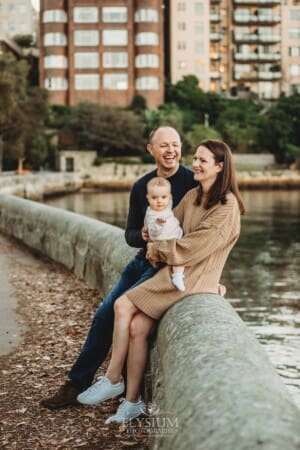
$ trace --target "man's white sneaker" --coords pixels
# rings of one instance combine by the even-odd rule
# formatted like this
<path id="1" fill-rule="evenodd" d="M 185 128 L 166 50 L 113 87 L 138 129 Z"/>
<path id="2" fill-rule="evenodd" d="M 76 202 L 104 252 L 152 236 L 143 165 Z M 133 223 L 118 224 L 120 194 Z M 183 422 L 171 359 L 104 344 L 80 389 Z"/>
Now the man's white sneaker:
<path id="1" fill-rule="evenodd" d="M 77 397 L 77 401 L 82 404 L 87 405 L 95 405 L 99 404 L 104 401 L 118 396 L 124 392 L 125 388 L 123 381 L 113 384 L 111 382 L 107 377 L 103 376 L 97 382 L 81 393 Z"/>
<path id="2" fill-rule="evenodd" d="M 130 402 L 124 399 L 117 411 L 116 414 L 108 418 L 105 422 L 105 424 L 108 424 L 113 422 L 122 423 L 126 423 L 133 419 L 134 419 L 145 413 L 146 409 L 146 407 L 145 403 L 141 400 L 135 403 Z"/>

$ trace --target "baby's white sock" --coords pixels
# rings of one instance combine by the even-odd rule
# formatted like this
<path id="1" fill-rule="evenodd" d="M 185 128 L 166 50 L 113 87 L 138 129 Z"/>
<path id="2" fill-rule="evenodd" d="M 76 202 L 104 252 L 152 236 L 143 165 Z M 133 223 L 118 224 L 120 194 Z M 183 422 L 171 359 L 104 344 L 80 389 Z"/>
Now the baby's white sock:
<path id="1" fill-rule="evenodd" d="M 177 272 L 172 274 L 172 282 L 175 287 L 179 290 L 183 292 L 185 291 L 184 278 L 184 277 L 183 273 Z"/>

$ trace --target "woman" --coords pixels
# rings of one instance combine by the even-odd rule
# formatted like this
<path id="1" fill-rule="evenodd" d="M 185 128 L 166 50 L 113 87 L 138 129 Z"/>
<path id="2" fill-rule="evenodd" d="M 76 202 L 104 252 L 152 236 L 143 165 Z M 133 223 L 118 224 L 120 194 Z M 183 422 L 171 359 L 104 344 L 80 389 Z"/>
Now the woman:
<path id="1" fill-rule="evenodd" d="M 190 190 L 175 209 L 174 213 L 181 224 L 184 232 L 183 238 L 161 241 L 147 244 L 147 258 L 154 263 L 161 262 L 167 264 L 155 276 L 131 290 L 115 302 L 115 322 L 113 340 L 112 357 L 105 376 L 92 386 L 78 396 L 78 402 L 85 404 L 97 404 L 121 394 L 125 389 L 121 374 L 124 363 L 127 356 L 127 383 L 126 398 L 115 415 L 109 418 L 106 422 L 126 422 L 142 414 L 145 409 L 145 404 L 140 398 L 140 388 L 147 359 L 148 346 L 146 338 L 154 324 L 171 306 L 189 295 L 199 293 L 218 293 L 218 285 L 225 262 L 239 235 L 240 229 L 240 214 L 244 214 L 244 207 L 237 185 L 231 151 L 224 142 L 213 140 L 205 140 L 198 146 L 193 161 L 194 177 L 199 183 L 199 187 Z M 185 279 L 186 289 L 184 293 L 174 289 L 170 275 L 170 266 L 185 265 Z M 144 333 L 136 333 L 137 329 L 142 329 Z"/>

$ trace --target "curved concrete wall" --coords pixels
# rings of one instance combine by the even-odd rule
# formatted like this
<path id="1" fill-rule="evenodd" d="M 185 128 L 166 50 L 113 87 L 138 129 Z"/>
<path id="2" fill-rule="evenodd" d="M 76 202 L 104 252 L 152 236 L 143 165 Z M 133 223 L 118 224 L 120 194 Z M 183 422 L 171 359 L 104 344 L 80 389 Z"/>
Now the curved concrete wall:
<path id="1" fill-rule="evenodd" d="M 217 295 L 202 294 L 188 297 L 170 309 L 161 320 L 156 341 L 151 356 L 154 414 L 149 422 L 151 427 L 156 427 L 157 436 L 151 438 L 152 449 L 169 450 L 283 450 L 295 450 L 300 448 L 300 414 L 285 386 L 271 365 L 264 351 L 229 304 Z M 0 195 L 0 230 L 21 240 L 29 246 L 47 255 L 54 260 L 63 264 L 94 287 L 98 287 L 104 295 L 115 281 L 128 260 L 136 253 L 125 244 L 123 232 L 117 228 L 83 216 L 8 195 Z"/>

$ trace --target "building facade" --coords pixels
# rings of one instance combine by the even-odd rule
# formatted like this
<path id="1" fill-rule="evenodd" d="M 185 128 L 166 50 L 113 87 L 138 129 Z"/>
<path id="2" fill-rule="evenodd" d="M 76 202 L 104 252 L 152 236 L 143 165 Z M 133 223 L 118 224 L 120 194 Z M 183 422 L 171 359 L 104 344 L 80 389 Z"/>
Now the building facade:
<path id="1" fill-rule="evenodd" d="M 16 35 L 27 35 L 29 34 L 36 35 L 37 31 L 37 14 L 35 10 L 32 5 L 30 0 L 0 0 L 0 33 L 9 37 L 12 37 Z"/>
<path id="2" fill-rule="evenodd" d="M 164 93 L 163 0 L 41 0 L 40 11 L 40 85 L 50 91 L 50 103 L 74 105 L 83 101 L 90 101 L 105 105 L 127 106 L 136 94 L 141 95 L 146 99 L 148 107 L 156 107 L 163 102 Z"/>
<path id="3" fill-rule="evenodd" d="M 228 92 L 234 95 L 244 92 L 253 92 L 261 98 L 271 99 L 276 98 L 283 92 L 288 94 L 294 89 L 299 89 L 300 73 L 300 0 L 210 0 L 206 1 L 184 0 L 170 0 L 169 4 L 170 12 L 170 78 L 172 83 L 179 81 L 184 75 L 195 74 L 199 79 L 199 84 L 203 89 L 218 92 Z"/>

